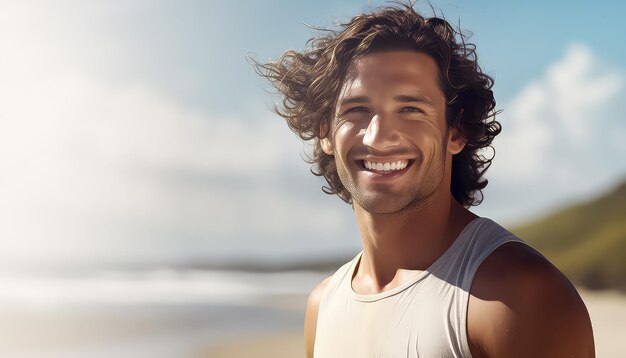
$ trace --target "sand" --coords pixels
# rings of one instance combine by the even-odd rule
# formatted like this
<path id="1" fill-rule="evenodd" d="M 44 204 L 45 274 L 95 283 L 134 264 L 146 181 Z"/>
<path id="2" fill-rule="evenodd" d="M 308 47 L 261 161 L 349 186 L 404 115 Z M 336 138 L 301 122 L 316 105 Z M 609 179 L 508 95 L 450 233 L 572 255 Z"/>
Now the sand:
<path id="1" fill-rule="evenodd" d="M 593 327 L 596 350 L 596 356 L 602 358 L 617 358 L 625 356 L 626 320 L 626 295 L 622 293 L 607 291 L 598 292 L 580 291 L 582 297 L 585 302 L 591 318 Z"/>
<path id="2" fill-rule="evenodd" d="M 597 357 L 606 358 L 618 358 L 624 356 L 624 340 L 626 336 L 626 294 L 609 291 L 595 292 L 591 291 L 579 290 L 590 314 L 593 326 Z M 199 357 L 223 358 L 264 357 L 282 358 L 305 357 L 302 331 L 288 331 L 252 337 L 235 341 L 231 341 L 209 347 L 198 354 Z"/>
<path id="3" fill-rule="evenodd" d="M 225 321 L 219 317 L 230 314 L 219 307 L 205 306 L 149 306 L 94 307 L 82 309 L 72 306 L 70 310 L 45 309 L 35 310 L 25 308 L 18 310 L 0 307 L 0 357 L 78 357 L 149 357 L 153 358 L 188 357 L 232 358 L 237 357 L 277 358 L 288 357 L 304 357 L 304 347 L 301 321 L 306 303 L 306 295 L 288 295 L 270 298 L 257 304 L 271 308 L 260 315 L 256 305 L 254 309 L 235 308 L 236 318 L 229 326 L 223 326 Z M 624 340 L 626 333 L 626 295 L 611 291 L 591 292 L 581 290 L 581 294 L 586 303 L 593 323 L 597 357 L 624 357 Z"/>
<path id="4" fill-rule="evenodd" d="M 198 357 L 223 358 L 228 358 L 259 357 L 257 358 L 270 357 L 280 358 L 285 357 L 304 357 L 304 345 L 302 332 L 281 332 L 242 340 L 229 342 L 213 347 L 208 348 L 207 350 L 198 354 Z"/>

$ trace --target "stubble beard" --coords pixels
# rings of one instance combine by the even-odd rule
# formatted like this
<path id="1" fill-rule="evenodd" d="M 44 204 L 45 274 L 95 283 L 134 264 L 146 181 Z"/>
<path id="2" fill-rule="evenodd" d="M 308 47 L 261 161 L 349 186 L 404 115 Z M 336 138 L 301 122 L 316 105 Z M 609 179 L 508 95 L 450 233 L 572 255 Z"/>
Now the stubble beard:
<path id="1" fill-rule="evenodd" d="M 446 141 L 430 163 L 423 168 L 424 172 L 418 183 L 411 183 L 412 185 L 402 193 L 391 193 L 387 194 L 379 192 L 374 193 L 359 188 L 356 182 L 355 177 L 351 177 L 344 166 L 337 166 L 338 175 L 346 190 L 351 193 L 352 202 L 371 214 L 382 215 L 406 215 L 420 211 L 425 207 L 433 200 L 437 200 L 437 190 L 442 184 L 445 174 L 447 143 Z M 413 165 L 418 165 L 416 161 Z"/>

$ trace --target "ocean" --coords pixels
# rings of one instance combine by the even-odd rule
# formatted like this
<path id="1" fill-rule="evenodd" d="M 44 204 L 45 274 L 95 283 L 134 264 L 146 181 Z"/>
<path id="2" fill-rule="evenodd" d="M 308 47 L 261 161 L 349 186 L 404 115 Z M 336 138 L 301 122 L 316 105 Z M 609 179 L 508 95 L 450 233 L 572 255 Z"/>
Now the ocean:
<path id="1" fill-rule="evenodd" d="M 328 274 L 310 271 L 263 273 L 211 270 L 174 270 L 165 269 L 146 271 L 106 271 L 74 277 L 49 275 L 45 276 L 0 275 L 0 357 L 200 357 L 203 349 L 215 343 L 273 332 L 302 330 L 307 293 Z"/>

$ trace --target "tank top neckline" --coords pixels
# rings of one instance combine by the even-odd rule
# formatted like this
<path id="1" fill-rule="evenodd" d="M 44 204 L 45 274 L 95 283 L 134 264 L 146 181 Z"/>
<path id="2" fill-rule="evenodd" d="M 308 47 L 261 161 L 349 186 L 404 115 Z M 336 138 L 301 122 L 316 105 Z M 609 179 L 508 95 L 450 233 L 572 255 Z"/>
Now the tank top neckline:
<path id="1" fill-rule="evenodd" d="M 467 235 L 466 233 L 473 227 L 487 218 L 481 217 L 477 217 L 468 223 L 461 231 L 457 237 L 447 250 L 425 270 L 421 271 L 416 271 L 413 277 L 400 285 L 389 290 L 373 294 L 360 294 L 354 291 L 352 284 L 352 280 L 355 273 L 356 266 L 360 261 L 364 251 L 363 249 L 355 256 L 350 265 L 347 274 L 346 286 L 351 297 L 359 301 L 366 302 L 374 302 L 399 293 L 426 277 L 435 268 L 448 256 L 455 252 L 462 243 Z"/>

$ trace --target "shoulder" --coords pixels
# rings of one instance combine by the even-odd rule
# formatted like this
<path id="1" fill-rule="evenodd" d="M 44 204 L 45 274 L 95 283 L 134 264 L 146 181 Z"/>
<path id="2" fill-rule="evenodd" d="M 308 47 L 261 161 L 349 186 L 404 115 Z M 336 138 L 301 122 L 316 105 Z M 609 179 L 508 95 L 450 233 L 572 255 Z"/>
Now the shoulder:
<path id="1" fill-rule="evenodd" d="M 475 275 L 470 292 L 467 323 L 468 339 L 474 357 L 558 357 L 594 357 L 594 346 L 591 322 L 586 308 L 574 286 L 556 267 L 535 250 L 523 243 L 513 242 L 502 245 L 484 260 Z"/>
<path id="2" fill-rule="evenodd" d="M 317 318 L 319 310 L 319 305 L 323 294 L 327 285 L 332 277 L 332 274 L 320 282 L 310 293 L 307 302 L 305 316 L 304 330 L 305 348 L 307 357 L 313 357 L 313 351 L 315 339 L 317 322 Z"/>

